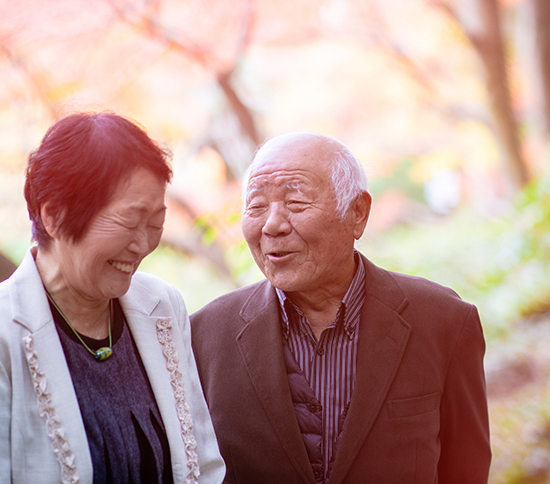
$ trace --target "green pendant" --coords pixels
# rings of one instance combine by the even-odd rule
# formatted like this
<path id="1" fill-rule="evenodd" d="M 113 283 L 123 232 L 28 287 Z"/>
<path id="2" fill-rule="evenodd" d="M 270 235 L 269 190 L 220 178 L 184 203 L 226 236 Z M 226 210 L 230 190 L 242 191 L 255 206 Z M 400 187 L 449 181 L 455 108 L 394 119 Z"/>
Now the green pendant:
<path id="1" fill-rule="evenodd" d="M 102 347 L 95 353 L 95 357 L 98 361 L 102 361 L 107 359 L 111 356 L 113 352 L 111 347 Z"/>

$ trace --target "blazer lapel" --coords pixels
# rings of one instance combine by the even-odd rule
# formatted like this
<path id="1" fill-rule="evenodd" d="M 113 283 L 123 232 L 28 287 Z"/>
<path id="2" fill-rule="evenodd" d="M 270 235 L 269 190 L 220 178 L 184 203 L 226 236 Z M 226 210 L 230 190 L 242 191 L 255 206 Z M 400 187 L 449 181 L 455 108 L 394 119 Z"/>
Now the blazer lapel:
<path id="1" fill-rule="evenodd" d="M 50 309 L 44 288 L 30 249 L 14 275 L 14 285 L 12 296 L 14 303 L 14 319 L 28 330 L 35 360 L 37 375 L 44 390 L 52 399 L 47 411 L 51 417 L 54 413 L 59 420 L 61 434 L 74 454 L 76 467 L 80 477 L 80 482 L 91 482 L 93 475 L 91 458 L 86 434 L 79 408 L 78 402 L 64 353 Z"/>
<path id="2" fill-rule="evenodd" d="M 172 324 L 177 326 L 178 322 L 173 319 L 173 314 L 153 314 L 160 301 L 158 296 L 138 283 L 133 284 L 127 294 L 119 299 L 128 323 L 132 336 L 137 347 L 153 392 L 159 411 L 164 422 L 179 422 L 177 412 L 174 391 L 170 382 L 170 375 L 167 369 L 167 362 L 157 335 L 157 320 L 161 317 L 172 318 Z M 180 456 L 186 455 L 179 425 L 165 425 L 166 434 L 169 442 L 173 467 L 181 469 L 185 465 Z M 177 482 L 185 480 L 180 474 L 175 475 Z"/>
<path id="3" fill-rule="evenodd" d="M 246 368 L 253 385 L 265 411 L 282 445 L 294 466 L 304 481 L 314 484 L 315 480 L 300 430 L 296 419 L 288 382 L 284 360 L 282 334 L 280 327 L 279 304 L 272 285 L 266 282 L 255 292 L 251 296 L 241 311 L 241 315 L 247 324 L 238 336 L 236 341 L 241 353 Z"/>
<path id="4" fill-rule="evenodd" d="M 39 372 L 45 376 L 46 390 L 51 396 L 51 407 L 60 420 L 61 430 L 75 457 L 75 462 L 81 482 L 92 482 L 93 472 L 87 437 L 82 418 L 79 405 L 64 354 L 53 319 L 49 323 L 31 335 L 33 343 Z"/>
<path id="5" fill-rule="evenodd" d="M 330 479 L 330 484 L 338 484 L 342 482 L 359 451 L 381 409 L 399 366 L 407 344 L 411 328 L 398 313 L 407 303 L 400 289 L 386 272 L 378 268 L 364 258 L 366 273 L 366 298 L 362 309 L 355 387 Z"/>

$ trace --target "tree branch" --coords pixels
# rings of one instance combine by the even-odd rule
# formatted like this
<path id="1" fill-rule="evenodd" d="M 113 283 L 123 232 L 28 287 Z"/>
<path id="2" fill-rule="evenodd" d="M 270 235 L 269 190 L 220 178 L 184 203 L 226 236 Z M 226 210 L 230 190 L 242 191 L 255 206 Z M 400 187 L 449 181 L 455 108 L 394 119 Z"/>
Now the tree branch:
<path id="1" fill-rule="evenodd" d="M 231 269 L 225 261 L 224 252 L 220 246 L 215 241 L 206 247 L 202 242 L 202 238 L 209 228 L 216 228 L 206 222 L 202 227 L 195 226 L 189 232 L 189 236 L 184 239 L 175 239 L 165 236 L 162 237 L 162 244 L 183 252 L 206 260 L 214 266 L 219 273 L 236 287 L 239 286 L 232 275 Z M 200 216 L 185 200 L 173 193 L 169 192 L 166 195 L 170 202 L 187 214 L 194 221 Z"/>
<path id="2" fill-rule="evenodd" d="M 51 118 L 54 119 L 56 115 L 57 106 L 52 103 L 42 83 L 37 80 L 35 74 L 31 70 L 23 59 L 12 51 L 2 42 L 0 45 L 0 49 L 6 56 L 13 66 L 23 72 L 30 83 L 35 93 L 49 113 Z"/>

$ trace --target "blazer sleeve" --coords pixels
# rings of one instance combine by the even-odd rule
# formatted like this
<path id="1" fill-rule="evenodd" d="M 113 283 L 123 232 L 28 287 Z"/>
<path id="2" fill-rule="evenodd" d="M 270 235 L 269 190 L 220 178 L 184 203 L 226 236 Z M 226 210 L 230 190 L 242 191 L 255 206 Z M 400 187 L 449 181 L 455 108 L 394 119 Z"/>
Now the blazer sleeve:
<path id="1" fill-rule="evenodd" d="M 476 308 L 472 306 L 462 327 L 461 333 L 454 348 L 447 373 L 444 391 L 442 396 L 440 418 L 440 434 L 441 452 L 438 467 L 439 484 L 487 484 L 491 457 L 486 389 L 483 365 L 485 346 L 481 324 Z"/>
<path id="2" fill-rule="evenodd" d="M 10 443 L 11 401 L 12 403 L 11 392 L 10 371 L 8 358 L 10 353 L 6 341 L 0 336 L 0 482 L 11 482 L 11 450 Z"/>
<path id="3" fill-rule="evenodd" d="M 182 359 L 183 365 L 186 370 L 186 381 L 188 382 L 186 399 L 192 413 L 194 424 L 193 431 L 197 444 L 197 451 L 199 462 L 200 472 L 199 483 L 204 484 L 218 484 L 223 481 L 225 474 L 225 464 L 220 454 L 214 430 L 200 382 L 191 344 L 191 330 L 189 317 L 183 300 L 180 294 L 174 289 L 176 293 L 179 326 L 183 338 L 185 355 Z"/>

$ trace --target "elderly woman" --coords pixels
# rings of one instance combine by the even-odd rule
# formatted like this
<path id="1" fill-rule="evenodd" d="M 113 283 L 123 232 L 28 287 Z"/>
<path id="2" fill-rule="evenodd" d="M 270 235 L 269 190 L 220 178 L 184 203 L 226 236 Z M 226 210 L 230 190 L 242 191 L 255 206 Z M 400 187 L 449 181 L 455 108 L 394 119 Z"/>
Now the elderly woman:
<path id="1" fill-rule="evenodd" d="M 165 188 L 171 176 L 167 153 L 154 143 L 141 128 L 116 114 L 72 114 L 50 127 L 38 149 L 30 155 L 24 191 L 37 245 L 31 248 L 15 273 L 0 285 L 0 482 L 5 483 L 220 483 L 225 471 L 201 389 L 190 343 L 190 327 L 184 303 L 176 289 L 151 275 L 136 271 L 141 261 L 159 245 L 165 214 Z"/>

